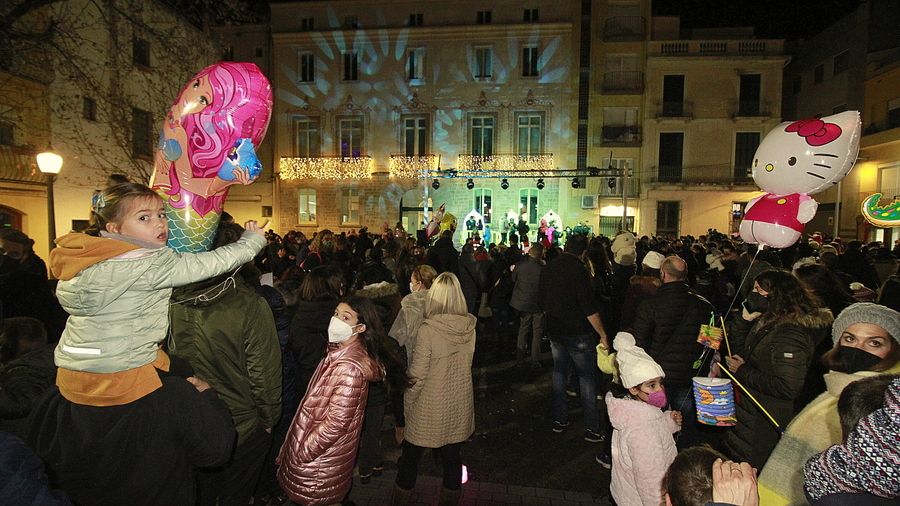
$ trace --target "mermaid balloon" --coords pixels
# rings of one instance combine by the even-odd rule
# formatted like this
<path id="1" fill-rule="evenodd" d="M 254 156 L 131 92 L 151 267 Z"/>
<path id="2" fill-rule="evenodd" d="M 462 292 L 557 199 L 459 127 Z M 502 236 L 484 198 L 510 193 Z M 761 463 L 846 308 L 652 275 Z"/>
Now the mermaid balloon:
<path id="1" fill-rule="evenodd" d="M 270 83 L 254 63 L 220 62 L 203 69 L 186 84 L 168 112 L 162 126 L 151 183 L 164 199 L 169 226 L 168 246 L 180 252 L 208 251 L 218 225 L 229 187 L 234 184 L 252 184 L 263 170 L 255 152 L 265 135 L 272 111 L 272 93 Z"/>
<path id="2" fill-rule="evenodd" d="M 900 227 L 900 199 L 896 198 L 886 206 L 878 206 L 879 202 L 882 197 L 882 193 L 876 193 L 867 197 L 863 202 L 861 207 L 861 211 L 866 220 L 878 227 L 885 228 L 896 227 Z"/>

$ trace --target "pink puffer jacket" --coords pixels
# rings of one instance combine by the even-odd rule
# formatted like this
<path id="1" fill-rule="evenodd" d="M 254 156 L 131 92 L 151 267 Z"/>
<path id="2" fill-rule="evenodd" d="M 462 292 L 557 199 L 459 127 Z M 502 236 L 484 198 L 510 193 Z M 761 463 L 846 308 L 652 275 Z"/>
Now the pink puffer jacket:
<path id="1" fill-rule="evenodd" d="M 297 412 L 276 461 L 278 467 L 277 478 L 285 493 L 294 501 L 307 506 L 339 503 L 349 491 L 352 481 L 352 474 L 368 392 L 368 382 L 381 380 L 383 376 L 379 366 L 367 354 L 361 341 L 355 340 L 343 347 L 332 347 L 319 365 L 310 383 L 310 387 Z"/>

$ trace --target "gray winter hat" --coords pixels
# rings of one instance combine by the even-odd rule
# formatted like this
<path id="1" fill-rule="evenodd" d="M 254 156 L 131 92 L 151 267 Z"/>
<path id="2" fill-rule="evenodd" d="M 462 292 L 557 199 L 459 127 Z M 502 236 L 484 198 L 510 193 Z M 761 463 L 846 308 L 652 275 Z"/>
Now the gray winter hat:
<path id="1" fill-rule="evenodd" d="M 841 312 L 834 321 L 832 328 L 833 343 L 837 344 L 840 337 L 849 326 L 858 323 L 867 323 L 877 325 L 884 329 L 896 342 L 900 342 L 900 313 L 883 305 L 866 302 L 861 302 L 850 305 Z"/>

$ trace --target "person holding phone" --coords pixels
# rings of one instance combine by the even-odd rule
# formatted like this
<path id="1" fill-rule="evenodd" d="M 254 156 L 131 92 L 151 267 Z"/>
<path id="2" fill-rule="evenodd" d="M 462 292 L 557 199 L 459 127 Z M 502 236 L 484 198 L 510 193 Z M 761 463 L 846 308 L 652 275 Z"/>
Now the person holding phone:
<path id="1" fill-rule="evenodd" d="M 757 278 L 743 305 L 741 315 L 732 321 L 728 333 L 732 355 L 726 356 L 724 364 L 733 375 L 765 408 L 783 429 L 796 414 L 794 400 L 802 391 L 817 343 L 828 334 L 833 317 L 817 297 L 808 292 L 794 275 L 784 269 L 764 271 Z M 747 396 L 742 396 L 737 406 L 737 426 L 725 437 L 724 446 L 735 460 L 749 462 L 754 468 L 761 469 L 779 440 L 779 431 L 769 420 L 765 413 Z"/>

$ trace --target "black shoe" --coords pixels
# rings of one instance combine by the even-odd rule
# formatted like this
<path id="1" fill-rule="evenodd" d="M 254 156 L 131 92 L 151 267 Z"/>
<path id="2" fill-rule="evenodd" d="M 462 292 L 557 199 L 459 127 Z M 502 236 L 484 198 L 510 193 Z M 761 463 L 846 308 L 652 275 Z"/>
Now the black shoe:
<path id="1" fill-rule="evenodd" d="M 591 443 L 600 443 L 605 441 L 606 439 L 605 435 L 596 432 L 590 429 L 586 429 L 584 435 L 584 440 Z"/>
<path id="2" fill-rule="evenodd" d="M 555 421 L 553 422 L 552 431 L 555 433 L 560 433 L 564 432 L 569 425 L 569 422 L 563 422 Z"/>

